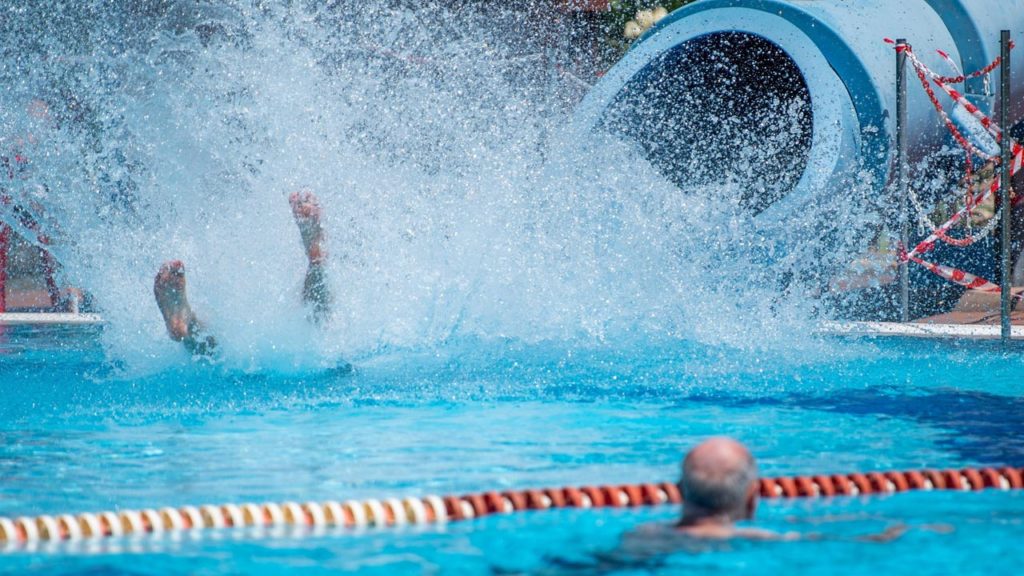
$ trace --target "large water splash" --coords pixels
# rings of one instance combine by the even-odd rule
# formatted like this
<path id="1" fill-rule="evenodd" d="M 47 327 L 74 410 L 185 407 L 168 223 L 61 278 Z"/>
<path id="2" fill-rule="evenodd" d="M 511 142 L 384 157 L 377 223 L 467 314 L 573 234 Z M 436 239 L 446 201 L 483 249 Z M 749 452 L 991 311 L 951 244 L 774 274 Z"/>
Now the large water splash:
<path id="1" fill-rule="evenodd" d="M 612 137 L 571 131 L 569 89 L 550 73 L 550 37 L 521 33 L 530 14 L 488 7 L 453 10 L 432 3 L 412 7 L 382 2 L 336 4 L 148 2 L 128 8 L 96 0 L 76 4 L 44 2 L 13 8 L 5 22 L 2 79 L 13 88 L 4 95 L 3 134 L 33 136 L 13 142 L 31 161 L 9 188 L 23 204 L 34 194 L 69 278 L 95 293 L 112 326 L 104 333 L 111 356 L 151 368 L 181 361 L 183 353 L 168 341 L 151 295 L 152 277 L 161 260 L 178 257 L 187 263 L 193 305 L 221 339 L 227 365 L 244 369 L 303 369 L 396 348 L 419 348 L 462 338 L 535 342 L 554 340 L 587 344 L 629 339 L 689 338 L 744 347 L 767 346 L 795 328 L 807 329 L 814 302 L 805 297 L 823 284 L 816 261 L 844 241 L 781 249 L 779 239 L 815 224 L 797 214 L 784 228 L 761 226 L 744 206 L 743 174 L 732 174 L 685 194 L 645 161 L 641 149 Z M 325 206 L 335 313 L 325 330 L 309 328 L 299 301 L 304 261 L 285 197 L 298 187 L 316 190 Z M 847 193 L 821 213 L 851 219 Z M 34 98 L 48 104 L 46 115 L 24 113 Z"/>

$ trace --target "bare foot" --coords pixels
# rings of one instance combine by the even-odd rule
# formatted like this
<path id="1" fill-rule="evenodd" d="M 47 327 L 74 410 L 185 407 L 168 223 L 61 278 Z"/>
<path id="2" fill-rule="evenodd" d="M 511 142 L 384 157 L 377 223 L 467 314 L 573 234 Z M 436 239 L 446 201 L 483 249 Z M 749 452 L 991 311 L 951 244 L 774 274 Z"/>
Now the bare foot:
<path id="1" fill-rule="evenodd" d="M 195 322 L 195 317 L 188 303 L 185 291 L 186 285 L 183 262 L 176 260 L 164 262 L 155 278 L 154 285 L 154 295 L 159 308 L 164 318 L 167 329 L 172 338 L 177 341 L 181 341 L 189 335 L 189 326 Z"/>
<path id="2" fill-rule="evenodd" d="M 154 296 L 165 321 L 166 328 L 172 339 L 183 343 L 188 351 L 195 355 L 209 355 L 217 344 L 211 336 L 201 336 L 203 327 L 189 305 L 186 295 L 186 282 L 183 263 L 177 259 L 163 263 L 154 280 Z"/>
<path id="3" fill-rule="evenodd" d="M 288 199 L 298 228 L 309 263 L 304 281 L 303 292 L 303 302 L 312 308 L 312 318 L 315 323 L 322 323 L 327 317 L 330 310 L 331 296 L 327 285 L 324 267 L 326 256 L 324 241 L 325 235 L 321 225 L 322 210 L 316 195 L 306 190 L 292 193 Z"/>
<path id="4" fill-rule="evenodd" d="M 310 191 L 305 190 L 291 193 L 289 200 L 295 220 L 298 226 L 305 251 L 311 264 L 317 264 L 322 263 L 326 256 L 323 244 L 324 240 L 324 234 L 321 225 L 322 210 L 316 195 Z"/>

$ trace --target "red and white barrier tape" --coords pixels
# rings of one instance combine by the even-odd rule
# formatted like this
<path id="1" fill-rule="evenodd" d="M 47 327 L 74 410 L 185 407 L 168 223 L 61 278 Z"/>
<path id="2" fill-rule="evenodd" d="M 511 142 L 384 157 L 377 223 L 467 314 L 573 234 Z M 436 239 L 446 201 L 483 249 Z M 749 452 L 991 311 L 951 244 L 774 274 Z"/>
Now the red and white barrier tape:
<path id="1" fill-rule="evenodd" d="M 0 551 L 41 542 L 73 542 L 145 535 L 155 536 L 207 530 L 288 528 L 312 529 L 335 528 L 357 529 L 439 524 L 519 511 L 564 508 L 632 507 L 681 503 L 681 494 L 674 483 L 571 487 L 548 489 L 496 491 L 458 496 L 432 496 L 377 500 L 230 504 L 135 510 L 9 518 L 0 517 Z M 1024 469 L 1004 467 L 979 469 L 901 471 L 767 478 L 759 480 L 760 495 L 765 498 L 822 497 L 886 494 L 911 490 L 1024 490 Z"/>
<path id="2" fill-rule="evenodd" d="M 972 154 L 989 162 L 992 158 L 977 148 L 962 134 L 949 117 L 930 86 L 929 79 L 942 89 L 945 93 L 979 121 L 984 128 L 999 142 L 1003 136 L 1003 130 L 964 96 L 950 86 L 991 72 L 1001 64 L 1000 57 L 979 71 L 952 77 L 944 77 L 934 72 L 919 60 L 909 45 L 897 45 L 896 50 L 904 52 L 914 68 L 929 98 L 948 129 L 966 153 L 968 180 L 972 172 Z M 968 190 L 966 205 L 939 227 L 934 227 L 931 233 L 911 250 L 901 255 L 901 260 L 915 262 L 941 277 L 971 289 L 987 292 L 1000 293 L 1001 289 L 998 285 L 962 270 L 925 261 L 919 256 L 932 250 L 938 241 L 961 247 L 973 244 L 975 238 L 956 238 L 948 235 L 949 231 L 970 214 L 974 207 L 986 201 L 989 196 L 998 192 L 1001 185 L 1001 175 L 997 172 L 989 187 L 972 196 Z M 1009 171 L 1011 178 L 1024 166 L 1024 146 L 1011 139 L 1011 160 Z M 939 51 L 940 55 L 956 69 L 955 64 L 946 53 Z M 1024 195 L 1018 195 L 1013 204 L 1020 202 Z M 896 44 L 891 39 L 885 39 L 889 44 Z"/>
<path id="3" fill-rule="evenodd" d="M 981 158 L 986 161 L 990 161 L 992 157 L 980 150 L 961 133 L 946 112 L 931 86 L 928 80 L 937 76 L 920 61 L 907 45 L 902 48 L 911 63 L 929 99 L 940 116 L 947 129 L 961 146 L 968 154 L 967 161 L 969 167 L 972 154 Z M 952 97 L 950 93 L 951 88 L 943 84 L 937 84 Z M 978 111 L 975 107 L 960 96 L 973 110 Z"/>
<path id="4" fill-rule="evenodd" d="M 985 279 L 956 268 L 925 261 L 915 256 L 910 256 L 909 260 L 923 266 L 935 274 L 947 280 L 960 285 L 968 289 L 982 292 L 993 293 L 1001 293 L 1001 287 Z"/>
<path id="5" fill-rule="evenodd" d="M 939 81 L 949 84 L 958 84 L 963 83 L 967 80 L 983 76 L 990 73 L 1000 66 L 1001 62 L 1001 56 L 998 56 L 990 63 L 983 68 L 968 74 L 960 74 L 955 77 L 936 77 Z M 947 53 L 941 50 L 935 51 L 943 58 L 955 69 L 959 72 L 958 67 L 955 62 L 951 59 Z M 1012 49 L 1016 46 L 1011 40 L 1010 47 Z"/>
<path id="6" fill-rule="evenodd" d="M 939 233 L 944 243 L 958 247 L 966 247 L 991 235 L 1001 221 L 1002 208 L 998 209 L 982 228 L 965 237 L 955 238 L 944 235 L 932 221 L 912 188 L 907 188 L 909 199 L 917 217 L 919 229 L 927 233 Z"/>

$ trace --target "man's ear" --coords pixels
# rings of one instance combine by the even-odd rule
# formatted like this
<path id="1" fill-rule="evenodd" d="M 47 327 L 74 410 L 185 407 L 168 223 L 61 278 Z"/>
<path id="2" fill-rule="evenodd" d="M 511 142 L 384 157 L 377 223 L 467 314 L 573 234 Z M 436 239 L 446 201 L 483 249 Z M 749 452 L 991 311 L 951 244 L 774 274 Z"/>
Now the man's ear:
<path id="1" fill-rule="evenodd" d="M 746 515 L 744 519 L 749 520 L 753 520 L 756 510 L 759 493 L 759 486 L 757 482 L 753 482 L 749 488 L 747 494 L 746 507 L 745 509 Z"/>

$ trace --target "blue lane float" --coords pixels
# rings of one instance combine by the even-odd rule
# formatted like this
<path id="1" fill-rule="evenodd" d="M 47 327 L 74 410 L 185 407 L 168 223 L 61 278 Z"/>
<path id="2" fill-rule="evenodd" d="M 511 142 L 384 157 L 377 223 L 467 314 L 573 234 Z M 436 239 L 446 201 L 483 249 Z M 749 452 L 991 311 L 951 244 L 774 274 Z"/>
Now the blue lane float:
<path id="1" fill-rule="evenodd" d="M 694 165 L 711 163 L 717 172 L 728 171 L 734 162 L 764 162 L 775 176 L 744 192 L 746 204 L 763 220 L 785 218 L 823 194 L 841 193 L 855 170 L 868 175 L 875 190 L 886 186 L 893 168 L 896 91 L 894 50 L 883 38 L 907 38 L 925 62 L 938 71 L 950 68 L 934 51 L 941 48 L 966 71 L 979 70 L 999 55 L 999 29 L 1013 29 L 1019 42 L 1024 38 L 1024 0 L 864 0 L 838 3 L 809 0 L 700 0 L 667 16 L 644 35 L 586 96 L 575 118 L 585 129 L 601 128 L 621 133 L 638 143 L 667 177 L 684 186 L 693 180 Z M 922 90 L 910 86 L 908 126 L 912 160 L 951 142 Z M 999 114 L 998 77 L 972 79 L 965 88 L 970 99 L 986 113 Z M 1014 85 L 1009 117 L 1024 118 L 1024 57 L 1012 58 Z M 788 134 L 786 144 L 756 149 L 768 136 L 764 129 Z M 717 138 L 723 114 L 741 127 L 726 138 Z M 739 160 L 728 148 L 738 142 L 753 144 L 756 150 Z M 641 115 L 641 122 L 622 121 L 622 115 Z M 796 108 L 784 105 L 794 100 L 806 104 Z M 776 121 L 766 123 L 765 117 L 775 114 Z"/>

